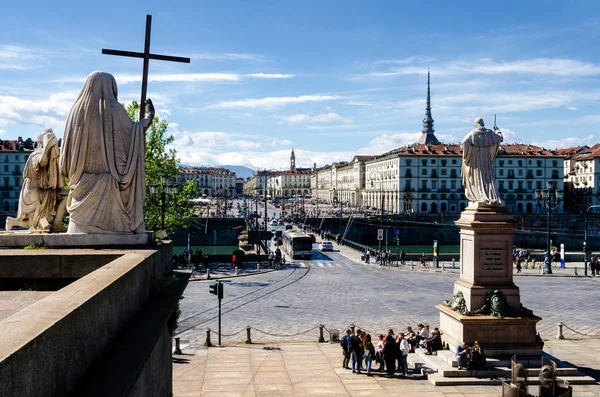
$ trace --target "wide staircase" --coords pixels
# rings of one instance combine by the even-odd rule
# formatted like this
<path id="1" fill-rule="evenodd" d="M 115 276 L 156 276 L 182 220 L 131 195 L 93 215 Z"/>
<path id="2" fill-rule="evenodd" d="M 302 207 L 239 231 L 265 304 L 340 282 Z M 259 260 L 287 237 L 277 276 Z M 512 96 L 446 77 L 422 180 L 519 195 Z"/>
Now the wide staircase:
<path id="1" fill-rule="evenodd" d="M 511 357 L 499 358 L 486 358 L 488 370 L 483 371 L 467 370 L 459 370 L 457 361 L 454 352 L 447 350 L 440 350 L 432 355 L 426 355 L 426 350 L 418 347 L 414 353 L 409 354 L 408 359 L 409 366 L 414 368 L 416 372 L 422 374 L 435 386 L 483 385 L 501 385 L 503 379 L 511 377 Z M 558 366 L 555 373 L 557 378 L 574 385 L 596 384 L 595 379 L 580 372 L 575 368 L 545 353 L 544 357 L 555 361 Z M 524 365 L 528 370 L 529 384 L 537 384 L 540 370 L 541 357 L 517 357 L 518 362 Z"/>

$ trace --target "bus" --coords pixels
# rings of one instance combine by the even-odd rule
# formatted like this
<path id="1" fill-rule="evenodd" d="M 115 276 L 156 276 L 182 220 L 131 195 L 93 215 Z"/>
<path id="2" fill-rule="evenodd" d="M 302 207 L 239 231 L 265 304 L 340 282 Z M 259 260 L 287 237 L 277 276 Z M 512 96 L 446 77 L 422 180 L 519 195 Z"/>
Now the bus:
<path id="1" fill-rule="evenodd" d="M 312 258 L 312 240 L 309 236 L 302 232 L 298 231 L 287 230 L 283 232 L 283 251 L 287 254 L 292 258 Z"/>

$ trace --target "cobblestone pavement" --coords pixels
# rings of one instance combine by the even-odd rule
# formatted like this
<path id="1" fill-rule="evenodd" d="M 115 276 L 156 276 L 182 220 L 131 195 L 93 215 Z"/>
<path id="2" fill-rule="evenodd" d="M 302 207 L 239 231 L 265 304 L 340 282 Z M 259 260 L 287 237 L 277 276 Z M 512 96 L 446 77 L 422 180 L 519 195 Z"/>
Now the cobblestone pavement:
<path id="1" fill-rule="evenodd" d="M 353 323 L 373 334 L 380 333 L 390 327 L 398 329 L 421 322 L 436 326 L 440 319 L 435 305 L 452 296 L 453 283 L 459 275 L 452 273 L 428 272 L 376 267 L 352 260 L 339 252 L 321 253 L 316 251 L 312 261 L 297 261 L 279 271 L 232 279 L 225 285 L 222 309 L 223 343 L 245 341 L 245 326 L 252 326 L 252 341 L 284 341 L 315 340 L 318 334 L 316 328 L 321 322 L 328 329 L 343 329 Z M 562 320 L 570 329 L 565 328 L 565 337 L 578 337 L 577 332 L 589 335 L 600 335 L 600 318 L 596 311 L 598 304 L 594 297 L 600 288 L 600 279 L 577 277 L 514 277 L 521 290 L 521 299 L 524 305 L 544 319 L 537 326 L 543 338 L 550 338 L 556 335 L 556 324 Z M 192 346 L 199 346 L 204 343 L 207 326 L 217 332 L 217 298 L 209 293 L 210 281 L 196 281 L 189 284 L 180 303 L 182 312 L 178 332 L 181 339 Z"/>

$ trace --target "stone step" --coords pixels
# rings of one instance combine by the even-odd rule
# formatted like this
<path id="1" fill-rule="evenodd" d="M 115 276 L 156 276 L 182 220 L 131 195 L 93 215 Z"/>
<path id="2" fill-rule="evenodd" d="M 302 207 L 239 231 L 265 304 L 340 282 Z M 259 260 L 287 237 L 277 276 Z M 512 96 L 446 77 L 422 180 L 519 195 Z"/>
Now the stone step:
<path id="1" fill-rule="evenodd" d="M 511 357 L 504 357 L 500 358 L 486 358 L 486 360 L 488 367 L 511 367 Z M 445 361 L 445 362 L 454 367 L 458 367 L 457 361 L 454 352 L 447 350 L 439 350 L 436 355 Z M 532 357 L 522 356 L 517 358 L 518 362 L 528 367 L 540 367 L 540 357 Z M 422 356 L 425 356 L 425 349 L 417 349 L 415 353 Z M 560 365 L 560 361 L 554 357 L 544 354 L 545 358 L 552 359 Z"/>
<path id="2" fill-rule="evenodd" d="M 497 378 L 493 378 L 461 377 L 447 378 L 438 373 L 433 373 L 428 376 L 428 380 L 435 386 L 480 386 L 501 385 L 503 379 Z M 560 376 L 559 379 L 569 382 L 572 385 L 587 385 L 596 384 L 596 380 L 594 378 L 587 376 Z M 538 378 L 531 378 L 527 380 L 530 386 L 539 384 Z"/>

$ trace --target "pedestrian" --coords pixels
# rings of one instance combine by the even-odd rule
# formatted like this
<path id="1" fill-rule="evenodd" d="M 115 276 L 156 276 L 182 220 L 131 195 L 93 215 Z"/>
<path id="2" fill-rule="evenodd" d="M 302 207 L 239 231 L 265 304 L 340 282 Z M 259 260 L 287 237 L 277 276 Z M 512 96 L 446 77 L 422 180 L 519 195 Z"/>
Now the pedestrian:
<path id="1" fill-rule="evenodd" d="M 375 348 L 372 342 L 372 339 L 370 334 L 366 334 L 365 343 L 364 350 L 365 348 L 365 362 L 368 376 L 372 376 L 371 374 L 372 362 L 375 357 Z"/>
<path id="2" fill-rule="evenodd" d="M 380 366 L 379 365 L 378 371 L 383 371 L 384 369 L 383 352 L 385 341 L 385 335 L 381 334 L 379 336 L 379 341 L 377 346 L 376 359 Z"/>
<path id="3" fill-rule="evenodd" d="M 406 257 L 405 252 L 403 249 L 401 249 L 400 254 L 400 261 L 402 265 L 405 265 L 405 261 Z"/>
<path id="4" fill-rule="evenodd" d="M 386 373 L 385 377 L 393 377 L 395 370 L 395 362 L 398 349 L 394 337 L 393 330 L 389 328 L 385 341 L 383 352 L 383 358 L 385 362 L 386 369 Z"/>
<path id="5" fill-rule="evenodd" d="M 407 377 L 408 367 L 407 359 L 409 352 L 410 349 L 408 341 L 405 338 L 403 333 L 400 333 L 400 341 L 399 346 L 400 362 L 401 372 L 403 376 Z"/>
<path id="6" fill-rule="evenodd" d="M 275 255 L 272 250 L 269 254 L 268 259 L 269 267 L 271 267 L 273 266 L 273 262 L 275 258 Z"/>
<path id="7" fill-rule="evenodd" d="M 350 369 L 348 365 L 351 357 L 350 341 L 351 339 L 351 331 L 352 330 L 348 329 L 346 331 L 346 335 L 343 336 L 340 342 L 344 359 L 343 358 L 342 368 L 346 369 Z"/>
<path id="8" fill-rule="evenodd" d="M 521 259 L 519 256 L 516 261 L 516 265 L 517 273 L 521 273 L 522 268 L 521 263 Z"/>
<path id="9" fill-rule="evenodd" d="M 361 330 L 357 330 L 355 335 L 352 336 L 350 340 L 350 347 L 352 355 L 352 372 L 355 373 L 361 374 L 360 367 L 362 359 L 361 351 L 363 347 L 361 338 L 362 332 Z"/>

